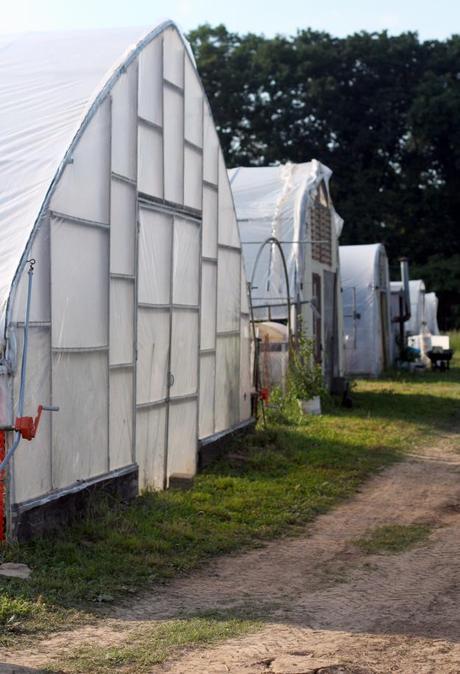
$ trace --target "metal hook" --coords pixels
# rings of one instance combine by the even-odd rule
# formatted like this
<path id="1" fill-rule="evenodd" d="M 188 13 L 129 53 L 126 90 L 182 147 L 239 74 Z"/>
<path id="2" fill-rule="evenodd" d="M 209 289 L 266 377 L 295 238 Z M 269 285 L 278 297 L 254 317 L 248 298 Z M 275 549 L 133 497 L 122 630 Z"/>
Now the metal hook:
<path id="1" fill-rule="evenodd" d="M 32 258 L 28 260 L 27 259 L 26 264 L 28 263 L 30 265 L 29 268 L 29 272 L 33 272 L 34 271 L 34 267 L 36 263 L 36 259 Z"/>

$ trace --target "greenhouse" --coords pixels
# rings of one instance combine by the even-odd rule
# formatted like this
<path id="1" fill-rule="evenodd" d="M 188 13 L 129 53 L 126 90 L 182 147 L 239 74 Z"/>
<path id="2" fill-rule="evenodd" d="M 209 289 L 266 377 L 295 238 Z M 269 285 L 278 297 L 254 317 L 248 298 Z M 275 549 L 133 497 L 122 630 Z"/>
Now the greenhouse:
<path id="1" fill-rule="evenodd" d="M 338 242 L 343 222 L 334 209 L 328 188 L 332 172 L 315 159 L 307 163 L 269 167 L 237 168 L 229 171 L 239 226 L 247 277 L 250 281 L 254 319 L 259 322 L 281 322 L 288 325 L 294 335 L 301 317 L 303 330 L 314 339 L 316 361 L 322 364 L 326 385 L 332 389 L 335 380 L 343 375 L 342 309 L 339 273 Z"/>
<path id="2" fill-rule="evenodd" d="M 394 354 L 394 341 L 392 337 L 390 306 L 391 298 L 388 259 L 383 244 L 368 244 L 366 245 L 340 246 L 340 263 L 343 297 L 345 348 L 345 373 L 351 375 L 378 376 L 384 370 L 392 365 Z"/>
<path id="3" fill-rule="evenodd" d="M 3 243 L 0 255 L 1 350 L 0 381 L 0 412 L 7 453 L 5 508 L 8 536 L 28 537 L 74 506 L 77 495 L 99 485 L 109 484 L 131 494 L 146 488 L 163 489 L 175 479 L 190 479 L 196 472 L 200 446 L 251 423 L 251 395 L 249 313 L 239 236 L 228 177 L 212 116 L 187 42 L 173 23 L 167 20 L 144 34 L 134 29 L 31 34 L 0 38 L 0 143 L 2 195 L 0 213 Z M 52 409 L 44 410 L 33 442 L 24 441 L 23 414 L 34 416 L 39 404 Z"/>
<path id="4" fill-rule="evenodd" d="M 409 284 L 410 304 L 410 317 L 405 325 L 405 329 L 408 336 L 415 336 L 427 333 L 427 326 L 425 312 L 425 287 L 424 280 L 410 280 Z M 391 289 L 393 293 L 397 294 L 402 287 L 402 282 L 391 282 Z"/>

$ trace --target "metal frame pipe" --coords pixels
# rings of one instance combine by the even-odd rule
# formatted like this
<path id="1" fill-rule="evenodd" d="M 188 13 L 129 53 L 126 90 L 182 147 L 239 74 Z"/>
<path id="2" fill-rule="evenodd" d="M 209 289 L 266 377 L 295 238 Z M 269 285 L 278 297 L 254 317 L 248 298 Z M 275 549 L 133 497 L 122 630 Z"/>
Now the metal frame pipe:
<path id="1" fill-rule="evenodd" d="M 29 332 L 30 314 L 34 266 L 36 262 L 35 258 L 26 261 L 29 265 L 28 276 L 28 287 L 26 309 L 24 327 L 23 353 L 22 357 L 20 381 L 20 386 L 18 404 L 18 416 L 22 418 L 24 410 L 25 391 L 27 366 L 28 346 Z M 21 437 L 20 433 L 16 433 L 14 441 L 12 445 L 5 455 L 0 464 L 0 474 L 6 468 L 20 443 Z"/>

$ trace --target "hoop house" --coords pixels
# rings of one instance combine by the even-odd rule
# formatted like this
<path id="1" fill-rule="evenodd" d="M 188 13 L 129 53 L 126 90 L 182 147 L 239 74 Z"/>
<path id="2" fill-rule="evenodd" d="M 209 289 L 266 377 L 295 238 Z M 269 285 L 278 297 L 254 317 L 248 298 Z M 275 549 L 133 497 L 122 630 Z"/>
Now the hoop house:
<path id="1" fill-rule="evenodd" d="M 340 246 L 340 262 L 343 296 L 345 346 L 345 374 L 357 375 L 378 376 L 383 370 L 391 365 L 393 360 L 394 341 L 392 335 L 390 310 L 391 298 L 388 260 L 384 246 L 380 244 Z"/>
<path id="2" fill-rule="evenodd" d="M 409 285 L 411 317 L 406 323 L 406 331 L 408 336 L 422 335 L 428 332 L 425 311 L 425 285 L 423 280 L 410 280 Z M 398 293 L 402 287 L 401 282 L 392 282 L 391 285 L 392 292 Z"/>
<path id="3" fill-rule="evenodd" d="M 133 29 L 28 35 L 1 39 L 0 72 L 0 168 L 3 194 L 0 203 L 3 244 L 0 256 L 0 298 L 2 311 L 1 422 L 10 425 L 16 416 L 23 341 L 29 257 L 36 258 L 31 307 L 25 409 L 32 414 L 41 402 L 60 406 L 59 413 L 45 416 L 34 444 L 21 443 L 8 468 L 7 508 L 10 534 L 26 535 L 31 521 L 41 523 L 38 511 L 56 504 L 65 511 L 64 496 L 78 493 L 93 484 L 123 482 L 135 489 L 167 487 L 174 476 L 189 477 L 196 473 L 198 446 L 250 422 L 249 317 L 238 230 L 225 165 L 209 107 L 187 43 L 174 24 L 167 20 L 144 35 Z"/>
<path id="4" fill-rule="evenodd" d="M 439 335 L 440 333 L 437 316 L 438 312 L 438 307 L 439 301 L 436 293 L 432 292 L 430 293 L 426 293 L 425 298 L 425 311 L 427 328 L 428 332 L 432 335 Z"/>
<path id="5" fill-rule="evenodd" d="M 293 325 L 297 316 L 301 314 L 306 332 L 315 339 L 317 361 L 322 363 L 325 380 L 330 387 L 334 378 L 342 375 L 343 361 L 341 297 L 339 275 L 338 242 L 343 222 L 334 210 L 329 191 L 329 182 L 332 172 L 317 160 L 306 163 L 269 167 L 240 168 L 229 170 L 230 178 L 240 230 L 247 278 L 253 280 L 252 297 L 255 318 L 259 321 L 288 321 L 288 296 L 293 307 L 291 319 Z M 287 265 L 289 288 L 286 283 L 282 257 L 274 244 L 265 246 L 254 269 L 261 246 L 270 237 L 275 237 L 281 244 Z"/>

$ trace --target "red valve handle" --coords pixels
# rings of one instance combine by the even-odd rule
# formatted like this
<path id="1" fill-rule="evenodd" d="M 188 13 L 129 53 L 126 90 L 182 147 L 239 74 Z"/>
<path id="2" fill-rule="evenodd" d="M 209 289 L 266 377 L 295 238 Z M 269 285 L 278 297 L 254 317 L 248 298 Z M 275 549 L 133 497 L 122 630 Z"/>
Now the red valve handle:
<path id="1" fill-rule="evenodd" d="M 35 437 L 38 427 L 40 420 L 43 407 L 42 405 L 39 405 L 35 419 L 32 417 L 20 417 L 16 418 L 15 425 L 15 430 L 21 434 L 22 438 L 30 441 Z"/>
<path id="2" fill-rule="evenodd" d="M 14 430 L 21 434 L 22 438 L 30 441 L 35 437 L 37 432 L 43 410 L 50 411 L 58 411 L 59 407 L 55 407 L 39 405 L 37 410 L 37 414 L 35 418 L 31 417 L 17 417 L 15 423 Z"/>

